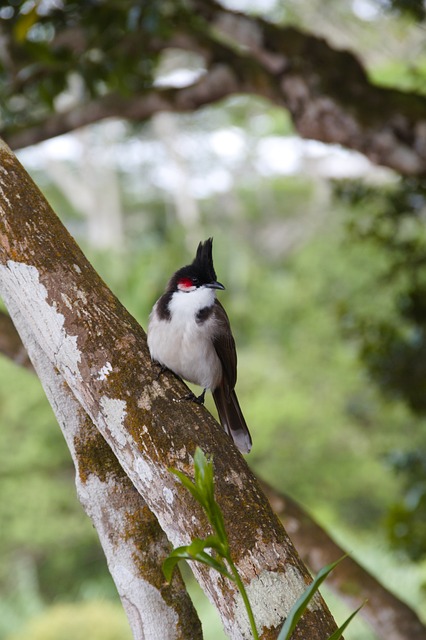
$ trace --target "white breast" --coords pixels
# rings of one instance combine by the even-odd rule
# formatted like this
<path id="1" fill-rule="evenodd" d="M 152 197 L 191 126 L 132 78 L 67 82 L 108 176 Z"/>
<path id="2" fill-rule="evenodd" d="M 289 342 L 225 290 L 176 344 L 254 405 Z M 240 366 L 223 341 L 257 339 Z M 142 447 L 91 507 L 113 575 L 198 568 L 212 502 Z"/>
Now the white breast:
<path id="1" fill-rule="evenodd" d="M 159 320 L 155 305 L 150 317 L 148 332 L 148 344 L 152 359 L 157 361 L 188 381 L 209 389 L 214 389 L 219 385 L 222 375 L 222 366 L 214 348 L 212 341 L 215 329 L 215 321 L 214 314 L 202 324 L 197 323 L 196 316 L 199 310 L 214 304 L 215 296 L 214 290 L 204 287 L 200 287 L 190 292 L 177 291 L 173 296 L 169 305 L 171 316 L 170 320 Z"/>

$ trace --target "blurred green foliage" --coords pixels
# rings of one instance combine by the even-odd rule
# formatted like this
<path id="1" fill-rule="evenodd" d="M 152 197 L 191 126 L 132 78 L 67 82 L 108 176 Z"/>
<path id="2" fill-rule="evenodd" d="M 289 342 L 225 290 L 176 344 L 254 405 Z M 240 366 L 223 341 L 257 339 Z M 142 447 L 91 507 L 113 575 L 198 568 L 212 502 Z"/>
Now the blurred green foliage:
<path id="1" fill-rule="evenodd" d="M 132 635 L 124 612 L 120 605 L 94 600 L 83 604 L 58 604 L 33 619 L 18 633 L 9 636 L 7 640 L 85 640 L 89 638 L 93 640 L 131 640 Z"/>
<path id="2" fill-rule="evenodd" d="M 350 205 L 352 212 L 348 222 L 349 240 L 374 254 L 377 266 L 372 275 L 376 283 L 377 296 L 364 306 L 354 305 L 352 300 L 346 299 L 341 309 L 342 326 L 346 335 L 356 342 L 360 356 L 371 378 L 386 398 L 393 402 L 404 403 L 410 410 L 419 435 L 414 441 L 409 439 L 387 455 L 387 461 L 402 481 L 402 490 L 389 509 L 387 520 L 390 538 L 394 546 L 416 560 L 426 556 L 426 434 L 425 426 L 426 404 L 426 183 L 407 178 L 385 188 L 376 188 L 358 183 L 341 183 L 336 186 L 336 195 Z"/>
<path id="3" fill-rule="evenodd" d="M 403 549 L 413 560 L 421 560 L 426 555 L 426 452 L 423 450 L 394 451 L 388 458 L 391 467 L 402 477 L 403 487 L 401 499 L 392 505 L 387 516 L 387 523 L 393 545 L 398 549 Z"/>
<path id="4" fill-rule="evenodd" d="M 360 309 L 348 303 L 344 319 L 347 332 L 359 340 L 362 358 L 380 388 L 391 397 L 400 396 L 414 412 L 423 415 L 426 410 L 426 368 L 424 355 L 426 348 L 426 185 L 410 179 L 388 189 L 374 189 L 357 184 L 338 186 L 339 195 L 351 201 L 354 213 L 349 226 L 351 239 L 376 252 L 382 264 L 376 275 L 379 296 L 365 309 Z"/>
<path id="5" fill-rule="evenodd" d="M 167 38 L 180 22 L 194 20 L 181 1 L 157 0 L 148 3 L 125 0 L 118 2 L 81 2 L 68 0 L 63 3 L 43 7 L 38 3 L 20 1 L 8 3 L 3 9 L 1 16 L 7 36 L 9 52 L 0 65 L 1 116 L 4 126 L 17 127 L 39 121 L 53 110 L 57 97 L 67 90 L 69 82 L 79 82 L 82 100 L 102 96 L 107 93 L 129 95 L 142 92 L 152 85 L 155 69 L 158 59 L 158 50 L 152 41 L 156 38 Z"/>
<path id="6" fill-rule="evenodd" d="M 384 3 L 386 4 L 388 9 L 397 13 L 408 16 L 415 20 L 424 21 L 426 17 L 426 9 L 423 0 L 388 0 Z"/>

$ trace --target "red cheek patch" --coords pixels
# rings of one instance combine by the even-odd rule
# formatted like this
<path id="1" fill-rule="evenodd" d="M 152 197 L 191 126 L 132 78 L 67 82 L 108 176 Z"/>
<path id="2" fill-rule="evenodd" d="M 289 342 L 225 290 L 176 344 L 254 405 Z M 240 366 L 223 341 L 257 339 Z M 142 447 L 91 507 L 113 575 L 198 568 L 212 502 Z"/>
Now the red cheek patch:
<path id="1" fill-rule="evenodd" d="M 178 289 L 185 291 L 191 289 L 195 286 L 190 278 L 181 278 L 178 283 Z"/>

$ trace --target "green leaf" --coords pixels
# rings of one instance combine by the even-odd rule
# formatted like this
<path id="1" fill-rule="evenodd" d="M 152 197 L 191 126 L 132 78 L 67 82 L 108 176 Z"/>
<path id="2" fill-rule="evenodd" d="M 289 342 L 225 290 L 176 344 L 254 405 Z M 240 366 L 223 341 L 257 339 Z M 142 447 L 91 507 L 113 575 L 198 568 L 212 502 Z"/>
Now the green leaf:
<path id="1" fill-rule="evenodd" d="M 213 468 L 213 463 L 209 462 L 201 449 L 197 446 L 194 456 L 194 482 L 183 473 L 173 467 L 169 470 L 178 477 L 184 486 L 193 496 L 205 510 L 209 518 L 212 501 L 214 502 L 214 491 Z"/>
<path id="2" fill-rule="evenodd" d="M 327 640 L 339 640 L 341 637 L 344 631 L 347 627 L 351 621 L 364 605 L 365 603 L 364 601 L 347 619 Z"/>
<path id="3" fill-rule="evenodd" d="M 203 505 L 210 523 L 225 547 L 229 549 L 228 541 L 222 512 L 215 499 L 214 492 L 214 481 L 213 462 L 207 458 L 201 449 L 197 446 L 194 456 L 195 480 L 196 485 L 203 497 Z"/>
<path id="4" fill-rule="evenodd" d="M 213 557 L 204 551 L 205 545 L 204 546 L 205 541 L 200 539 L 195 539 L 191 544 L 191 545 L 179 547 L 173 550 L 163 563 L 162 568 L 167 581 L 170 582 L 174 570 L 177 563 L 182 560 L 198 561 L 209 567 L 214 569 L 230 579 L 234 582 L 234 578 L 229 572 L 223 562 Z"/>
<path id="5" fill-rule="evenodd" d="M 216 533 L 218 537 L 221 541 L 223 545 L 227 549 L 226 553 L 229 553 L 229 544 L 222 512 L 218 504 L 214 501 L 211 506 L 209 516 L 209 520 Z"/>
<path id="6" fill-rule="evenodd" d="M 220 538 L 216 535 L 209 535 L 203 540 L 204 548 L 210 548 L 215 550 L 219 555 L 221 557 L 227 559 L 228 545 L 224 546 Z"/>
<path id="7" fill-rule="evenodd" d="M 203 497 L 197 487 L 185 474 L 178 470 L 174 468 L 170 468 L 170 470 L 173 474 L 177 476 L 185 488 L 192 494 L 196 501 L 202 505 L 204 504 Z"/>
<path id="8" fill-rule="evenodd" d="M 281 630 L 277 640 L 288 640 L 293 632 L 297 624 L 317 591 L 322 583 L 333 569 L 347 556 L 343 556 L 342 558 L 322 568 L 313 581 L 299 598 L 293 606 Z"/>
<path id="9" fill-rule="evenodd" d="M 214 535 L 210 535 L 203 539 L 197 538 L 197 537 L 192 540 L 190 545 L 187 546 L 189 553 L 196 555 L 199 551 L 203 551 L 207 548 L 213 549 L 219 553 L 219 555 L 223 557 L 223 547 L 219 538 Z"/>
<path id="10" fill-rule="evenodd" d="M 201 449 L 197 446 L 194 456 L 194 482 L 183 473 L 174 468 L 170 469 L 180 480 L 185 488 L 189 491 L 197 502 L 202 506 L 205 511 L 209 521 L 220 540 L 223 548 L 223 555 L 229 555 L 229 545 L 222 512 L 214 497 L 214 483 L 213 462 L 207 458 Z"/>
<path id="11" fill-rule="evenodd" d="M 180 560 L 184 560 L 188 558 L 188 555 L 186 551 L 186 547 L 180 547 L 173 550 L 163 563 L 162 568 L 164 574 L 167 582 L 170 582 L 175 568 L 177 564 Z"/>
<path id="12" fill-rule="evenodd" d="M 214 498 L 214 485 L 213 462 L 209 461 L 201 449 L 197 446 L 194 456 L 195 484 L 202 495 L 204 500 L 203 504 L 204 504 L 208 510 Z"/>

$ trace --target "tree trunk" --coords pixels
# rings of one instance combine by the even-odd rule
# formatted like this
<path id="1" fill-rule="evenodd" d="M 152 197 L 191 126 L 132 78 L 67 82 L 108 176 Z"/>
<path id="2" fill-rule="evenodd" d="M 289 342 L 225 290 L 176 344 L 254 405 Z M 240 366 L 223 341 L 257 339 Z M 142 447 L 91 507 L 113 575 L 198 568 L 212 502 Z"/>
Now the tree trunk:
<path id="1" fill-rule="evenodd" d="M 0 187 L 3 198 L 0 221 L 0 291 L 12 317 L 19 313 L 23 325 L 51 365 L 50 370 L 40 365 L 39 376 L 49 378 L 53 369 L 57 370 L 75 399 L 97 427 L 174 546 L 187 544 L 196 536 L 203 537 L 209 529 L 204 514 L 169 469 L 175 467 L 190 475 L 193 470 L 193 455 L 197 445 L 214 458 L 217 499 L 223 511 L 235 562 L 251 600 L 262 640 L 276 638 L 283 621 L 295 601 L 310 581 L 310 576 L 242 457 L 222 429 L 204 408 L 190 403 L 174 402 L 185 393 L 185 386 L 169 373 L 157 381 L 157 368 L 151 364 L 143 331 L 100 279 L 10 150 L 3 144 L 0 149 Z M 250 629 L 242 601 L 233 584 L 202 566 L 194 564 L 194 574 L 219 611 L 225 630 L 231 638 L 241 640 L 250 637 Z M 323 599 L 316 597 L 293 634 L 295 639 L 324 640 L 336 627 Z M 125 535 L 132 530 L 132 522 L 126 522 Z"/>

